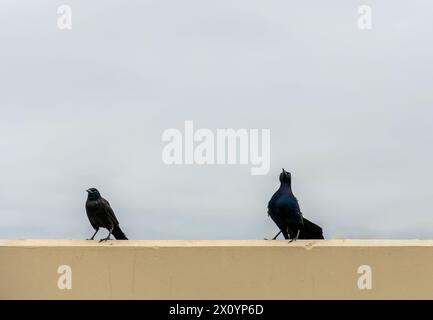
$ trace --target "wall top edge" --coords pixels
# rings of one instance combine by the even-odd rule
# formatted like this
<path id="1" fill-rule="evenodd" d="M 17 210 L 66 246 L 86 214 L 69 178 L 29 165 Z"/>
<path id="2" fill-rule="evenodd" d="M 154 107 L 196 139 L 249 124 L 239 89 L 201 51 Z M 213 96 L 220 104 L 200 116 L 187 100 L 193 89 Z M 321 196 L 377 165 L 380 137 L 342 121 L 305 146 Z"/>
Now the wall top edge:
<path id="1" fill-rule="evenodd" d="M 139 240 L 117 241 L 114 240 L 100 243 L 98 241 L 78 240 L 0 240 L 0 247 L 84 247 L 148 247 L 152 248 L 165 247 L 289 247 L 303 247 L 307 249 L 315 247 L 433 247 L 433 240 L 400 240 L 370 239 L 344 239 L 322 240 L 300 240 L 290 243 L 286 240 L 277 240 L 273 241 L 267 240 Z"/>

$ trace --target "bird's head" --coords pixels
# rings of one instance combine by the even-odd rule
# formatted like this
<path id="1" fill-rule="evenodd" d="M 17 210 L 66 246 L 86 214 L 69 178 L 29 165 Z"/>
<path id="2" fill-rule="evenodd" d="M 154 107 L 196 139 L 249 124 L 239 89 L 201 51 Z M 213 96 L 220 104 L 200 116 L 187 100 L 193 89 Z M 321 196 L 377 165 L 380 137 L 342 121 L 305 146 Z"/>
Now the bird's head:
<path id="1" fill-rule="evenodd" d="M 90 188 L 85 191 L 88 193 L 88 199 L 94 200 L 97 199 L 101 198 L 101 196 L 99 192 L 96 188 Z"/>
<path id="2" fill-rule="evenodd" d="M 286 171 L 285 170 L 283 167 L 282 172 L 279 177 L 280 182 L 282 183 L 286 183 L 290 185 L 291 183 L 291 173 Z"/>

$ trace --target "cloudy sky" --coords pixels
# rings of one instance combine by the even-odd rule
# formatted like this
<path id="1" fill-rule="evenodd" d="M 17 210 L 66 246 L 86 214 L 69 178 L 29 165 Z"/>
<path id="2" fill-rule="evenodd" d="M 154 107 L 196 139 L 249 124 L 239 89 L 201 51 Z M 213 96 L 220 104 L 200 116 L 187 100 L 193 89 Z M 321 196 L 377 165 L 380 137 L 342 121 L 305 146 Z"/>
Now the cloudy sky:
<path id="1" fill-rule="evenodd" d="M 93 234 L 84 209 L 87 188 L 96 186 L 111 203 L 126 234 L 132 239 L 259 239 L 272 236 L 277 230 L 267 214 L 267 202 L 278 187 L 278 175 L 282 167 L 292 172 L 294 193 L 298 198 L 304 215 L 322 226 L 327 238 L 433 238 L 432 186 L 433 62 L 433 3 L 428 1 L 335 1 L 236 0 L 134 1 L 80 0 L 62 1 L 2 0 L 0 8 L 0 239 L 44 238 L 83 239 Z M 167 166 L 160 157 L 165 144 L 161 139 L 164 130 L 171 128 L 183 129 L 185 120 L 193 120 L 195 127 L 214 130 L 226 128 L 271 129 L 271 169 L 268 175 L 252 176 L 248 165 L 205 166 L 189 165 Z M 72 10 L 72 30 L 58 30 L 57 7 L 68 3 Z M 363 4 L 372 5 L 372 30 L 358 30 L 358 7 Z"/>

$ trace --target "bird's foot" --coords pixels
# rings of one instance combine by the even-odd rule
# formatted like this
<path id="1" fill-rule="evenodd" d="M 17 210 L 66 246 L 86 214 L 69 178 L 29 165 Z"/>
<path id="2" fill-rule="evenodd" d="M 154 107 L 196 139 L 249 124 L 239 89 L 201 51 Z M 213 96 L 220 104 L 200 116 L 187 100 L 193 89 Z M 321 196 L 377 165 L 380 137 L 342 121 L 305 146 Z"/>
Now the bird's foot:
<path id="1" fill-rule="evenodd" d="M 289 243 L 292 243 L 293 241 L 297 241 L 300 233 L 300 232 L 299 228 L 298 231 L 295 237 L 290 240 Z"/>
<path id="2" fill-rule="evenodd" d="M 109 237 L 105 237 L 107 238 L 100 239 L 99 243 L 104 242 L 109 240 L 113 240 Z"/>

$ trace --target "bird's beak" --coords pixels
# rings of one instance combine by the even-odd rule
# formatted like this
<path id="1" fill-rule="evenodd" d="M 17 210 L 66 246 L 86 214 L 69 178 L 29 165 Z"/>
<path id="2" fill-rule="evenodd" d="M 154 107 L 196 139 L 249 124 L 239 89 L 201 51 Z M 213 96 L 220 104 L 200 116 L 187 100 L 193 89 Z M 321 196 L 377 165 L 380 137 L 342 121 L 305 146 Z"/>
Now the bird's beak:
<path id="1" fill-rule="evenodd" d="M 282 169 L 283 173 L 286 173 L 285 169 L 283 167 Z"/>
<path id="2" fill-rule="evenodd" d="M 90 193 L 91 192 L 89 188 L 88 190 L 85 191 L 88 193 Z"/>

